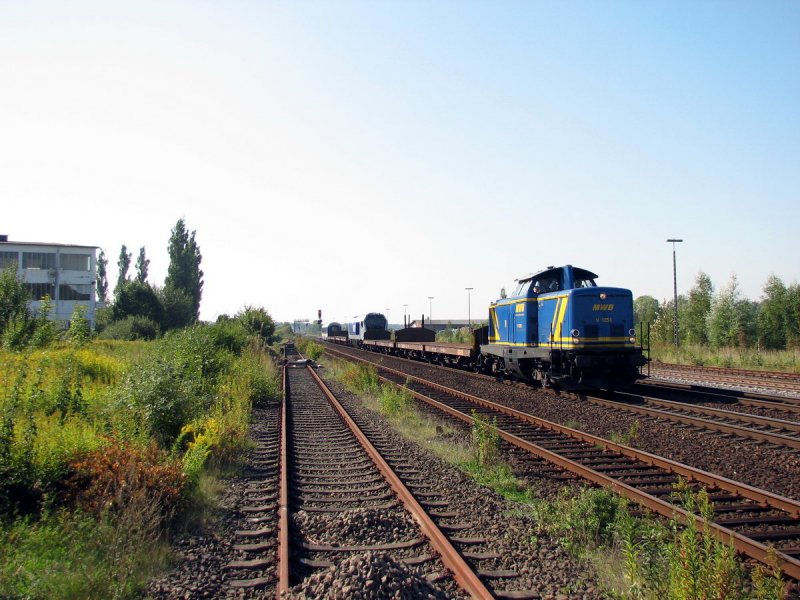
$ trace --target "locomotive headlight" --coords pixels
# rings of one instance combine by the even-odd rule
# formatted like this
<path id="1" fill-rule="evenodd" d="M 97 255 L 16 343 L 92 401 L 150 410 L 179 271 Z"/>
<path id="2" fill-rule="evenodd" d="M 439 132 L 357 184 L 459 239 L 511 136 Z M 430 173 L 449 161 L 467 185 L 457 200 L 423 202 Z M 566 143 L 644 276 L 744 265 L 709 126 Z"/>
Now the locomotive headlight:
<path id="1" fill-rule="evenodd" d="M 630 328 L 628 334 L 629 332 L 629 336 L 635 336 L 636 334 L 636 330 L 634 328 Z"/>
<path id="2" fill-rule="evenodd" d="M 636 341 L 636 337 L 633 337 L 633 336 L 629 338 L 630 343 L 634 343 L 635 345 Z"/>
<path id="3" fill-rule="evenodd" d="M 577 329 L 572 329 L 571 331 L 571 335 L 576 338 L 580 336 L 580 331 Z"/>
<path id="4" fill-rule="evenodd" d="M 601 300 L 605 300 L 607 298 L 607 294 L 605 292 L 601 292 L 599 296 Z"/>

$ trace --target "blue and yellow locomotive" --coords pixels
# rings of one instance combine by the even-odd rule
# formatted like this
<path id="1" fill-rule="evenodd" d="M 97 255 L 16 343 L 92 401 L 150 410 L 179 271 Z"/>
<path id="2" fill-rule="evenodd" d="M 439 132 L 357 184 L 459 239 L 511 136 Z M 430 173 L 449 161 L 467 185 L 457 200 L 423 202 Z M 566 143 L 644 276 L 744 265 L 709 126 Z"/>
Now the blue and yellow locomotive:
<path id="1" fill-rule="evenodd" d="M 646 362 L 641 348 L 636 345 L 632 293 L 628 289 L 597 286 L 595 273 L 567 265 L 559 267 L 552 267 L 517 280 L 517 289 L 509 296 L 504 295 L 490 306 L 487 337 L 481 341 L 479 358 L 481 371 L 510 374 L 520 379 L 541 381 L 545 385 L 558 385 L 595 387 L 619 389 L 631 385 L 639 376 L 638 368 Z"/>

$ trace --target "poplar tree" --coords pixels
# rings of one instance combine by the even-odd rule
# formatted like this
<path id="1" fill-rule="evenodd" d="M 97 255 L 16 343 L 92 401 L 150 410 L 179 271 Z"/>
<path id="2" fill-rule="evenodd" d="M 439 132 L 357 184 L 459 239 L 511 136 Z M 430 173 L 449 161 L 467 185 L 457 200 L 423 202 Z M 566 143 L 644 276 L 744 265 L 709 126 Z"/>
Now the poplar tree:
<path id="1" fill-rule="evenodd" d="M 196 322 L 199 317 L 199 308 L 202 294 L 203 280 L 203 272 L 200 268 L 202 257 L 195 239 L 196 232 L 187 230 L 184 219 L 180 218 L 172 230 L 168 246 L 170 261 L 167 277 L 165 281 L 165 288 L 177 290 L 184 292 L 190 300 L 193 318 L 190 322 Z"/>
<path id="2" fill-rule="evenodd" d="M 121 247 L 118 263 L 118 270 L 119 268 L 117 284 L 115 289 L 115 293 L 120 290 L 123 285 L 128 281 L 128 271 L 130 266 L 132 255 L 131 253 L 127 252 L 127 248 L 124 243 Z"/>
<path id="3" fill-rule="evenodd" d="M 108 260 L 102 248 L 97 261 L 97 271 L 96 288 L 99 302 L 108 303 L 108 287 L 107 270 Z"/>
<path id="4" fill-rule="evenodd" d="M 141 283 L 145 283 L 147 279 L 150 260 L 145 257 L 145 248 L 143 245 L 140 249 L 136 264 L 136 281 Z"/>

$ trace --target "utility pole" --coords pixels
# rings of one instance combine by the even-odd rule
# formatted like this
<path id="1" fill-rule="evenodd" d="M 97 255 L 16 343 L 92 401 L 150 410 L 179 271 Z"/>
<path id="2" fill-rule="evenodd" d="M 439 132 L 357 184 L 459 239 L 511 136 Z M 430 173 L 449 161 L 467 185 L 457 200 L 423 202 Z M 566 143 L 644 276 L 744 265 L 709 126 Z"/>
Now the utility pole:
<path id="1" fill-rule="evenodd" d="M 465 289 L 468 293 L 468 321 L 470 329 L 471 329 L 471 302 L 470 295 L 471 291 L 475 288 L 471 287 L 466 287 Z"/>
<path id="2" fill-rule="evenodd" d="M 674 343 L 677 349 L 679 345 L 679 333 L 678 310 L 678 305 L 676 259 L 676 244 L 684 241 L 681 239 L 671 239 L 673 238 L 665 240 L 669 243 L 672 243 L 673 247 L 673 277 L 674 299 Z"/>

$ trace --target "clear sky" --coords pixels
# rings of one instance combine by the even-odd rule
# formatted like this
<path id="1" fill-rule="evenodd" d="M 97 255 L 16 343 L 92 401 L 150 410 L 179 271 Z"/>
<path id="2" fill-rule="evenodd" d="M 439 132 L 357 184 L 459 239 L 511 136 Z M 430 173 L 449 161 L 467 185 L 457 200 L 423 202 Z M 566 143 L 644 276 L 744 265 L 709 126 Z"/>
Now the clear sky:
<path id="1" fill-rule="evenodd" d="M 200 315 L 207 320 L 249 304 L 266 307 L 277 319 L 314 318 L 319 307 L 328 321 L 389 307 L 391 322 L 402 321 L 403 303 L 414 317 L 426 312 L 433 295 L 433 319 L 466 317 L 468 286 L 472 288 L 472 317 L 484 316 L 487 304 L 517 277 L 548 265 L 571 263 L 597 272 L 601 284 L 622 286 L 664 300 L 672 295 L 671 236 L 686 240 L 678 248 L 678 291 L 687 292 L 702 269 L 720 289 L 735 272 L 745 295 L 757 300 L 771 272 L 789 283 L 800 279 L 800 8 L 799 2 L 647 2 L 423 1 L 29 2 L 0 0 L 0 230 L 13 240 L 92 244 L 106 249 L 114 282 L 120 245 L 147 248 L 152 283 L 164 283 L 169 232 L 180 216 L 197 232 L 206 280 Z"/>

